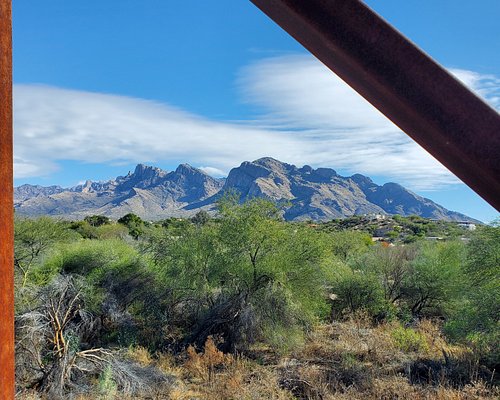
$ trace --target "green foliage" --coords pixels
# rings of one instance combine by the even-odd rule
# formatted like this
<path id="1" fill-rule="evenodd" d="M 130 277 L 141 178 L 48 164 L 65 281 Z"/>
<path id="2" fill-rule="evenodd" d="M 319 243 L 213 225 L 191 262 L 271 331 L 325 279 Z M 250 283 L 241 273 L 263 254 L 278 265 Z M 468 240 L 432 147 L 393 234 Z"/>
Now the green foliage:
<path id="1" fill-rule="evenodd" d="M 480 226 L 473 234 L 467 246 L 466 262 L 463 268 L 462 300 L 445 326 L 446 332 L 454 339 L 473 345 L 478 351 L 481 357 L 494 366 L 500 364 L 500 351 L 498 347 L 500 340 L 500 227 L 497 222 L 490 226 Z"/>
<path id="2" fill-rule="evenodd" d="M 129 232 L 130 236 L 137 240 L 144 232 L 145 223 L 140 217 L 132 213 L 129 213 L 117 220 L 118 223 L 127 227 Z"/>
<path id="3" fill-rule="evenodd" d="M 153 257 L 164 276 L 165 284 L 173 288 L 179 303 L 183 304 L 183 312 L 188 323 L 185 329 L 193 331 L 189 338 L 202 344 L 210 333 L 223 335 L 228 346 L 243 346 L 258 338 L 265 340 L 266 324 L 274 324 L 276 329 L 294 329 L 298 326 L 305 327 L 319 316 L 327 314 L 325 290 L 327 275 L 326 261 L 328 254 L 328 240 L 326 236 L 307 228 L 285 223 L 281 218 L 280 210 L 273 204 L 261 199 L 255 199 L 240 205 L 234 197 L 227 197 L 220 201 L 220 217 L 217 224 L 209 223 L 197 227 L 190 225 L 181 231 L 168 228 L 161 237 L 152 238 L 151 249 Z"/>
<path id="4" fill-rule="evenodd" d="M 108 323 L 101 326 L 101 341 L 109 343 L 118 343 L 125 346 L 136 343 L 153 347 L 159 344 L 164 339 L 156 333 L 161 330 L 168 313 L 168 304 L 173 301 L 169 295 L 169 289 L 160 286 L 160 280 L 151 267 L 146 257 L 140 255 L 138 251 L 125 242 L 116 240 L 86 240 L 59 247 L 52 257 L 47 260 L 40 272 L 44 274 L 44 281 L 48 282 L 58 274 L 83 276 L 86 284 L 84 289 L 87 309 Z"/>
<path id="5" fill-rule="evenodd" d="M 97 227 L 93 226 L 86 221 L 74 221 L 70 223 L 70 228 L 79 234 L 82 238 L 87 239 L 98 239 Z"/>
<path id="6" fill-rule="evenodd" d="M 99 376 L 98 388 L 100 397 L 98 398 L 103 400 L 114 399 L 117 393 L 117 385 L 113 378 L 113 374 L 112 369 L 109 364 Z"/>
<path id="7" fill-rule="evenodd" d="M 463 256 L 463 246 L 457 242 L 434 243 L 422 242 L 419 246 L 415 259 L 410 263 L 408 272 L 403 284 L 402 297 L 413 316 L 432 315 L 447 315 L 450 306 L 450 302 L 460 290 L 460 269 Z"/>
<path id="8" fill-rule="evenodd" d="M 207 211 L 203 210 L 202 210 L 198 212 L 191 218 L 191 222 L 198 226 L 204 225 L 209 222 L 211 218 Z"/>
<path id="9" fill-rule="evenodd" d="M 280 287 L 289 294 L 290 301 L 295 302 L 297 307 L 303 307 L 304 315 L 310 315 L 315 313 L 315 307 L 322 303 L 323 292 L 327 277 L 327 258 L 329 254 L 328 237 L 310 229 L 287 224 L 281 218 L 281 212 L 273 203 L 260 199 L 255 199 L 241 205 L 221 205 L 221 211 L 220 238 L 226 250 L 226 255 L 231 256 L 227 261 L 229 268 L 237 264 L 239 279 L 238 287 L 243 285 L 255 291 L 270 284 Z"/>
<path id="10" fill-rule="evenodd" d="M 34 270 L 38 265 L 42 257 L 54 246 L 60 242 L 67 242 L 75 239 L 65 222 L 60 221 L 47 217 L 41 217 L 36 219 L 22 218 L 16 218 L 14 233 L 15 237 L 14 260 L 16 274 L 19 278 L 21 286 L 25 286 L 31 279 Z"/>
<path id="11" fill-rule="evenodd" d="M 392 230 L 386 233 L 386 237 L 390 238 L 391 239 L 395 239 L 399 236 L 399 232 L 398 234 L 397 230 Z"/>
<path id="12" fill-rule="evenodd" d="M 126 239 L 129 234 L 133 237 L 133 235 L 127 227 L 117 223 L 109 223 L 111 224 L 102 225 L 96 228 L 93 228 L 93 234 L 95 239 L 103 240 L 118 239 Z"/>
<path id="13" fill-rule="evenodd" d="M 292 353 L 293 351 L 302 347 L 304 343 L 304 337 L 303 330 L 299 327 L 293 324 L 291 327 L 287 327 L 282 324 L 274 324 L 267 324 L 262 327 L 262 333 L 267 342 L 276 353 L 284 355 Z"/>
<path id="14" fill-rule="evenodd" d="M 161 226 L 172 231 L 172 232 L 177 231 L 178 233 L 182 233 L 182 231 L 186 229 L 191 225 L 190 220 L 182 218 L 178 218 L 173 217 L 160 221 L 159 223 Z"/>
<path id="15" fill-rule="evenodd" d="M 120 363 L 108 364 L 106 348 L 141 346 L 152 352 L 181 349 L 190 344 L 202 346 L 210 335 L 218 339 L 220 350 L 245 352 L 252 343 L 266 343 L 275 353 L 286 354 L 303 345 L 306 333 L 319 321 L 331 317 L 351 317 L 359 311 L 371 317 L 374 322 L 385 320 L 413 321 L 422 317 L 438 317 L 443 320 L 449 337 L 471 346 L 478 357 L 492 370 L 499 364 L 500 267 L 500 229 L 498 225 L 478 227 L 468 242 L 451 240 L 431 242 L 419 239 L 420 232 L 429 235 L 454 226 L 417 217 L 395 217 L 393 221 L 369 222 L 368 229 L 360 229 L 365 217 L 354 217 L 338 224 L 343 229 L 323 229 L 322 225 L 284 222 L 281 207 L 262 199 L 253 199 L 241 205 L 237 196 L 230 194 L 220 200 L 218 218 L 209 218 L 203 213 L 190 219 L 172 218 L 153 225 L 146 223 L 134 214 L 127 214 L 117 223 L 99 223 L 90 219 L 71 223 L 45 218 L 16 220 L 15 232 L 16 292 L 16 328 L 23 339 L 18 344 L 23 379 L 34 384 L 41 381 L 45 390 L 57 380 L 61 394 L 92 364 L 95 368 L 87 375 L 97 384 L 101 398 L 115 398 L 122 385 Z M 397 325 L 390 334 L 396 347 L 405 352 L 427 351 L 427 344 L 423 333 Z M 399 234 L 394 246 L 373 244 L 367 232 L 380 227 Z M 64 350 L 70 359 L 58 358 L 54 345 Z M 347 357 L 341 362 L 355 371 L 354 360 Z M 415 243 L 401 245 L 400 238 L 419 238 Z M 93 354 L 99 354 L 101 365 L 89 361 Z M 50 322 L 57 318 L 68 322 L 60 327 Z"/>
<path id="16" fill-rule="evenodd" d="M 339 270 L 334 292 L 340 297 L 334 304 L 337 311 L 352 312 L 361 308 L 367 309 L 371 315 L 386 318 L 392 318 L 396 316 L 403 318 L 408 314 L 413 317 L 430 316 L 447 316 L 455 306 L 456 299 L 460 292 L 460 268 L 463 257 L 463 245 L 458 242 L 421 242 L 410 246 L 396 246 L 392 247 L 374 246 L 367 252 L 348 262 L 349 267 Z"/>
<path id="17" fill-rule="evenodd" d="M 475 281 L 474 283 L 480 285 L 492 279 L 499 279 L 500 261 L 500 220 L 490 225 L 479 226 L 472 236 L 468 246 L 466 269 L 467 276 Z"/>
<path id="18" fill-rule="evenodd" d="M 397 326 L 396 328 L 391 331 L 391 336 L 393 341 L 397 348 L 406 353 L 411 352 L 419 352 L 428 350 L 428 346 L 427 342 L 422 334 L 415 330 L 411 328 L 405 328 L 401 326 Z"/>
<path id="19" fill-rule="evenodd" d="M 109 218 L 105 216 L 101 215 L 93 215 L 89 216 L 85 216 L 84 221 L 94 227 L 98 227 L 103 225 L 108 224 L 111 222 Z"/>
<path id="20" fill-rule="evenodd" d="M 369 271 L 376 276 L 376 279 L 381 283 L 383 291 L 384 299 L 387 304 L 395 304 L 399 302 L 403 299 L 403 289 L 410 272 L 410 264 L 414 259 L 417 253 L 417 248 L 414 246 L 400 246 L 386 247 L 378 245 L 374 247 L 360 259 L 356 263 L 357 268 Z"/>
<path id="21" fill-rule="evenodd" d="M 52 257 L 46 261 L 45 266 L 47 270 L 65 274 L 75 274 L 84 276 L 97 275 L 103 274 L 106 271 L 119 269 L 124 265 L 128 265 L 134 262 L 138 256 L 136 251 L 131 247 L 122 241 L 116 240 L 84 240 L 68 244 L 64 246 L 60 246 Z"/>
<path id="22" fill-rule="evenodd" d="M 134 225 L 143 225 L 144 221 L 138 216 L 137 215 L 132 213 L 128 213 L 119 219 L 118 220 L 117 222 L 124 225 L 128 226 L 133 224 Z"/>
<path id="23" fill-rule="evenodd" d="M 397 215 L 380 218 L 375 218 L 368 216 L 354 216 L 346 218 L 333 220 L 319 225 L 318 229 L 324 231 L 330 232 L 334 231 L 357 231 L 364 232 L 372 236 L 381 236 L 391 240 L 393 242 L 411 243 L 422 240 L 426 237 L 438 237 L 446 239 L 455 239 L 459 237 L 468 237 L 470 232 L 462 227 L 458 226 L 457 222 L 445 221 L 436 221 L 418 216 L 413 216 L 405 217 Z"/>
<path id="24" fill-rule="evenodd" d="M 355 270 L 349 267 L 344 267 L 340 273 L 334 284 L 332 289 L 335 296 L 333 307 L 335 315 L 349 313 L 353 313 L 359 310 L 366 310 L 370 315 L 375 316 L 384 309 L 384 304 L 383 289 L 376 276 L 366 271 L 359 270 Z"/>
<path id="25" fill-rule="evenodd" d="M 370 236 L 363 232 L 346 230 L 347 231 L 340 231 L 331 233 L 331 240 L 333 253 L 341 260 L 345 262 L 354 257 L 366 252 L 373 243 Z"/>

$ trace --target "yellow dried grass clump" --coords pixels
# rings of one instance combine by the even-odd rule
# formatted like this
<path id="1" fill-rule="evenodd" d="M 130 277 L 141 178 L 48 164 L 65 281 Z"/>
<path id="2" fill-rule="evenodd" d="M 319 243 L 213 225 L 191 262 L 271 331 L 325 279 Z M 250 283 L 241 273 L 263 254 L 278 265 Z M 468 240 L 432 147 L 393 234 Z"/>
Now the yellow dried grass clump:
<path id="1" fill-rule="evenodd" d="M 215 342 L 211 336 L 206 341 L 203 352 L 198 352 L 190 345 L 186 351 L 188 357 L 183 366 L 187 374 L 186 389 L 191 393 L 190 397 L 186 397 L 185 393 L 178 389 L 171 392 L 171 397 L 180 400 L 185 398 L 215 400 L 230 400 L 234 399 L 249 400 L 271 399 L 280 400 L 290 400 L 294 397 L 287 391 L 280 387 L 278 381 L 279 377 L 276 370 L 273 366 L 262 366 L 250 360 L 224 353 L 218 350 Z"/>
<path id="2" fill-rule="evenodd" d="M 144 367 L 151 365 L 153 361 L 153 359 L 151 355 L 148 350 L 144 347 L 140 346 L 135 346 L 137 347 L 128 347 L 126 355 L 131 361 L 135 362 Z"/>
<path id="3" fill-rule="evenodd" d="M 204 347 L 204 351 L 198 353 L 192 345 L 188 346 L 187 353 L 188 359 L 184 365 L 187 370 L 193 375 L 200 378 L 205 381 L 212 382 L 216 368 L 223 368 L 228 366 L 234 361 L 233 357 L 218 350 L 213 338 L 209 336 L 206 341 Z"/>
<path id="4" fill-rule="evenodd" d="M 500 398 L 500 390 L 478 379 L 466 386 L 454 385 L 444 373 L 442 378 L 420 382 L 410 381 L 408 367 L 425 359 L 441 366 L 450 361 L 450 368 L 460 360 L 473 360 L 471 351 L 463 347 L 449 345 L 441 334 L 439 324 L 425 319 L 412 327 L 404 327 L 398 322 L 375 325 L 367 318 L 360 314 L 345 321 L 318 325 L 308 335 L 304 346 L 296 348 L 286 357 L 266 346 L 254 346 L 247 356 L 225 354 L 217 348 L 217 341 L 210 336 L 202 349 L 198 351 L 191 345 L 181 354 L 159 353 L 152 355 L 145 348 L 139 347 L 130 348 L 127 353 L 128 358 L 143 366 L 153 366 L 176 379 L 167 392 L 157 394 L 155 399 L 188 400 L 202 399 L 207 400 L 290 400 L 294 399 L 315 400 L 477 400 L 481 399 L 490 400 Z M 418 337 L 420 345 L 405 352 L 394 338 L 394 332 L 409 333 L 407 337 Z M 24 393 L 17 398 L 24 400 L 46 400 L 34 393 Z M 81 396 L 79 400 L 96 399 L 96 396 Z"/>

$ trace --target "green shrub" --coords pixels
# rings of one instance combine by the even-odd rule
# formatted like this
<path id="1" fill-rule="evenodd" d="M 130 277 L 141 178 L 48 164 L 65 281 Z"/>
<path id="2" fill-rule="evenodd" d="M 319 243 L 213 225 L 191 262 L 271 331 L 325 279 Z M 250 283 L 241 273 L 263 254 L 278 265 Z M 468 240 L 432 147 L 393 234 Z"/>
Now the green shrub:
<path id="1" fill-rule="evenodd" d="M 53 248 L 56 244 L 69 242 L 76 239 L 74 232 L 71 231 L 66 223 L 49 217 L 41 217 L 36 219 L 26 218 L 16 218 L 14 232 L 15 238 L 14 261 L 16 280 L 23 287 L 30 283 L 39 284 L 33 276 L 41 261 Z"/>
<path id="2" fill-rule="evenodd" d="M 335 232 L 331 233 L 331 244 L 333 252 L 339 259 L 345 262 L 354 257 L 367 251 L 373 243 L 370 236 L 364 232 L 344 230 L 344 231 Z"/>
<path id="3" fill-rule="evenodd" d="M 102 215 L 93 215 L 89 216 L 85 216 L 84 221 L 88 223 L 92 226 L 97 227 L 107 224 L 111 222 L 110 218 Z"/>
<path id="4" fill-rule="evenodd" d="M 111 223 L 113 224 L 108 224 L 102 225 L 96 228 L 94 232 L 96 237 L 101 240 L 120 239 L 125 239 L 129 234 L 129 230 L 124 226 L 120 224 L 116 223 Z"/>
<path id="5" fill-rule="evenodd" d="M 97 228 L 86 221 L 75 221 L 70 224 L 70 228 L 80 235 L 82 238 L 87 239 L 98 239 L 99 237 L 97 233 Z"/>
<path id="6" fill-rule="evenodd" d="M 144 227 L 145 225 L 143 220 L 138 216 L 132 213 L 128 213 L 116 221 L 122 225 L 127 227 L 129 232 L 130 236 L 137 240 L 144 232 Z"/>
<path id="7" fill-rule="evenodd" d="M 295 329 L 304 330 L 319 318 L 327 314 L 326 288 L 328 280 L 329 235 L 283 221 L 278 207 L 269 201 L 254 199 L 240 205 L 236 199 L 227 197 L 220 202 L 220 217 L 217 224 L 211 223 L 195 226 L 191 224 L 181 231 L 172 231 L 169 227 L 161 237 L 152 237 L 150 250 L 166 286 L 170 287 L 177 298 L 176 312 L 182 313 L 182 327 L 188 334 L 186 341 L 200 345 L 204 343 L 208 335 L 222 336 L 228 349 L 244 348 L 256 340 L 273 340 L 270 326 L 278 332 L 289 330 L 291 338 Z"/>
<path id="8" fill-rule="evenodd" d="M 429 316 L 447 317 L 454 306 L 455 301 L 461 292 L 461 264 L 464 257 L 462 243 L 449 241 L 436 243 L 422 242 L 417 245 L 415 258 L 410 262 L 401 286 L 401 301 L 414 317 Z"/>
<path id="9" fill-rule="evenodd" d="M 375 275 L 359 270 L 354 270 L 346 266 L 340 273 L 332 288 L 333 292 L 336 296 L 333 306 L 334 311 L 338 314 L 353 313 L 359 310 L 366 310 L 370 315 L 374 316 L 384 309 L 384 300 L 383 289 L 379 281 Z"/>
<path id="10" fill-rule="evenodd" d="M 98 385 L 99 395 L 99 399 L 103 400 L 114 399 L 117 393 L 117 385 L 113 378 L 113 374 L 112 369 L 109 364 L 103 371 L 100 375 Z"/>
<path id="11" fill-rule="evenodd" d="M 391 335 L 393 342 L 397 348 L 406 353 L 409 352 L 419 352 L 428 350 L 428 345 L 423 335 L 413 329 L 399 326 L 391 331 Z"/>
<path id="12" fill-rule="evenodd" d="M 270 346 L 273 351 L 279 354 L 284 355 L 289 354 L 301 348 L 304 344 L 304 334 L 303 330 L 296 326 L 289 327 L 285 327 L 281 325 L 270 325 L 268 326 L 263 326 L 262 333 L 265 340 Z"/>
<path id="13" fill-rule="evenodd" d="M 114 239 L 110 240 L 101 240 L 97 241 L 91 240 L 85 240 L 58 247 L 57 251 L 52 257 L 47 260 L 45 267 L 50 270 L 60 272 L 66 274 L 77 274 L 86 276 L 92 273 L 100 274 L 105 270 L 119 268 L 129 264 L 138 258 L 138 253 L 130 246 L 121 240 Z"/>
<path id="14" fill-rule="evenodd" d="M 498 344 L 500 339 L 500 226 L 497 222 L 490 226 L 481 226 L 471 235 L 471 239 L 467 246 L 466 259 L 462 269 L 463 277 L 461 298 L 450 317 L 445 326 L 445 332 L 450 338 L 471 346 L 481 360 L 494 369 L 500 364 L 500 352 Z"/>

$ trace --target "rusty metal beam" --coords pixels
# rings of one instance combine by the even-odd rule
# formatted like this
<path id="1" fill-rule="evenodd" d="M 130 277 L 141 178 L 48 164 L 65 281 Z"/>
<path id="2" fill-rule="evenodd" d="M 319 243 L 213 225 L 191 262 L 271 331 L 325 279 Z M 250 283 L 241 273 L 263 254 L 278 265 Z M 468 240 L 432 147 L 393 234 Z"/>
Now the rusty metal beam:
<path id="1" fill-rule="evenodd" d="M 493 206 L 500 211 L 500 115 L 475 95 L 439 65 L 359 0 L 250 0 L 328 67 L 396 124 L 406 133 Z"/>
<path id="2" fill-rule="evenodd" d="M 12 93 L 12 39 L 11 0 L 0 0 L 0 400 L 14 399 L 15 382 L 14 377 L 14 305 L 13 254 L 14 244 L 13 235 L 13 146 Z"/>

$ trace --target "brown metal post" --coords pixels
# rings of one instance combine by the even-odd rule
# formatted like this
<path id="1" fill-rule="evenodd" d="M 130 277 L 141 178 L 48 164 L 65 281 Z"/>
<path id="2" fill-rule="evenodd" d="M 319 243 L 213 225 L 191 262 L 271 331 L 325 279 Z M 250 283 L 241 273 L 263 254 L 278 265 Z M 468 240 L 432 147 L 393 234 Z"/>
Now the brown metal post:
<path id="1" fill-rule="evenodd" d="M 14 293 L 13 270 L 13 250 L 14 246 L 13 233 L 13 139 L 12 98 L 12 39 L 11 0 L 0 0 L 0 396 L 0 400 L 14 399 L 15 382 L 14 377 Z"/>
<path id="2" fill-rule="evenodd" d="M 445 70 L 359 0 L 250 0 L 327 66 L 390 119 L 425 149 L 492 205 L 500 211 L 500 115 L 475 95 Z"/>

